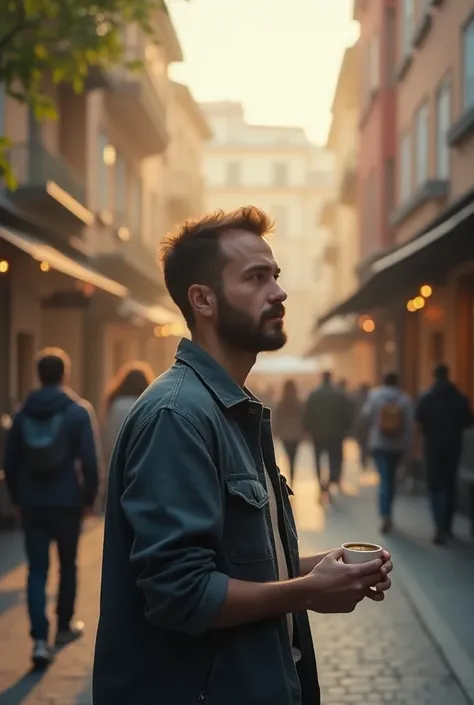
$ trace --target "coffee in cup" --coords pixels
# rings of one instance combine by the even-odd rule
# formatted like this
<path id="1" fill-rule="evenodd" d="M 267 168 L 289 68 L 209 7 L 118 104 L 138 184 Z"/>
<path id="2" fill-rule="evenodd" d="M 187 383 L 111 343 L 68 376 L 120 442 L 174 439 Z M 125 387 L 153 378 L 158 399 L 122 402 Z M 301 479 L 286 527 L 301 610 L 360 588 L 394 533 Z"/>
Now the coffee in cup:
<path id="1" fill-rule="evenodd" d="M 346 542 L 342 545 L 343 551 L 343 562 L 347 564 L 357 564 L 371 561 L 382 557 L 383 552 L 383 548 L 377 544 L 366 542 L 354 542 Z"/>

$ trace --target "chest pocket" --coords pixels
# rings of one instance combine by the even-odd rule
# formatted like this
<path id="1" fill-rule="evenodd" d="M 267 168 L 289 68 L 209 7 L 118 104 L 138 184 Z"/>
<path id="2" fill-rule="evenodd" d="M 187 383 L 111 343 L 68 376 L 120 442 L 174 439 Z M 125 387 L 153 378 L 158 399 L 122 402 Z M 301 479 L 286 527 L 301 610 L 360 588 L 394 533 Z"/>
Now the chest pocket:
<path id="1" fill-rule="evenodd" d="M 273 560 L 273 552 L 270 534 L 269 501 L 268 493 L 258 479 L 247 477 L 231 477 L 226 480 L 226 531 L 229 547 L 229 556 L 234 563 L 247 563 Z"/>

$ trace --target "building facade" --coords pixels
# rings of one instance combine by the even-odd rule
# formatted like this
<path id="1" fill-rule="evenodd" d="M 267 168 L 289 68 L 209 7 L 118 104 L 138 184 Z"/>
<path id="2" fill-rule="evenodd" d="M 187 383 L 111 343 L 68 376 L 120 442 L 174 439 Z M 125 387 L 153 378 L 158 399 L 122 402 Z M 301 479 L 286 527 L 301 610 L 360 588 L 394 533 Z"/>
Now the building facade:
<path id="1" fill-rule="evenodd" d="M 324 231 L 320 224 L 320 215 L 323 202 L 333 190 L 333 157 L 327 150 L 314 147 L 300 128 L 275 127 L 250 124 L 245 120 L 241 104 L 223 102 L 202 105 L 215 137 L 206 144 L 205 165 L 208 210 L 219 208 L 230 210 L 250 203 L 263 209 L 275 219 L 276 230 L 270 241 L 282 271 L 281 282 L 288 293 L 286 325 L 290 340 L 281 355 L 303 356 L 307 352 L 310 342 L 311 331 L 321 298 L 325 293 L 321 291 L 322 277 L 321 243 Z"/>
<path id="2" fill-rule="evenodd" d="M 128 59 L 141 59 L 144 69 L 134 73 L 121 65 L 89 76 L 84 94 L 76 95 L 66 86 L 45 85 L 58 107 L 58 120 L 37 123 L 27 108 L 4 95 L 0 103 L 0 132 L 11 139 L 10 160 L 19 186 L 13 191 L 0 188 L 0 417 L 5 428 L 11 413 L 35 383 L 34 359 L 38 350 L 45 346 L 60 346 L 71 356 L 73 388 L 100 409 L 105 386 L 123 363 L 136 358 L 148 361 L 158 375 L 171 363 L 178 336 L 185 333 L 184 321 L 166 294 L 162 273 L 157 261 L 157 249 L 164 233 L 178 221 L 199 214 L 203 209 L 202 142 L 210 135 L 209 129 L 189 90 L 168 80 L 168 64 L 182 59 L 181 49 L 168 13 L 160 12 L 155 16 L 156 45 L 135 27 L 127 27 L 124 40 Z"/>
<path id="3" fill-rule="evenodd" d="M 357 44 L 345 50 L 337 83 L 332 106 L 332 120 L 326 147 L 335 155 L 335 197 L 325 203 L 321 216 L 321 224 L 327 228 L 323 252 L 324 268 L 329 278 L 328 295 L 324 304 L 325 311 L 343 301 L 357 289 L 358 283 L 357 269 L 362 251 L 361 230 L 357 206 L 358 185 L 357 170 L 359 142 L 359 80 L 358 71 L 360 46 Z M 346 319 L 338 317 L 315 329 L 312 354 L 325 356 L 324 364 L 332 369 L 336 377 L 346 379 L 351 386 L 374 382 L 374 332 L 369 324 L 353 316 Z"/>

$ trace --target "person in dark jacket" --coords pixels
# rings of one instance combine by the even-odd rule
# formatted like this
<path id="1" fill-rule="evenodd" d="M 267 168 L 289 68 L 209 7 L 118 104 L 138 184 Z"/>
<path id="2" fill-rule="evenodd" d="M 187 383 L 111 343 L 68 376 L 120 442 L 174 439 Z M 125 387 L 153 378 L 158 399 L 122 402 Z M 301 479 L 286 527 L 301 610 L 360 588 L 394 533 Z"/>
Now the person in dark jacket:
<path id="1" fill-rule="evenodd" d="M 57 620 L 56 645 L 63 646 L 81 636 L 83 623 L 72 624 L 76 592 L 76 559 L 81 523 L 84 514 L 90 512 L 95 500 L 98 484 L 98 451 L 94 434 L 92 410 L 71 391 L 66 388 L 70 369 L 69 359 L 61 349 L 51 348 L 43 351 L 36 362 L 41 389 L 31 392 L 14 418 L 12 427 L 7 438 L 3 464 L 8 490 L 20 516 L 25 535 L 25 545 L 29 570 L 28 575 L 27 596 L 33 644 L 32 661 L 37 668 L 44 668 L 52 661 L 52 651 L 49 645 L 49 624 L 46 612 L 46 586 L 48 575 L 50 542 L 56 541 L 60 566 L 60 579 L 57 606 Z"/>
<path id="2" fill-rule="evenodd" d="M 468 400 L 449 379 L 449 367 L 441 363 L 434 370 L 434 385 L 420 397 L 416 410 L 416 419 L 420 426 L 424 442 L 424 453 L 430 497 L 435 528 L 434 543 L 443 544 L 446 538 L 451 535 L 456 503 L 456 490 L 458 469 L 461 457 L 463 432 L 474 423 L 473 413 Z"/>
<path id="3" fill-rule="evenodd" d="M 322 383 L 309 396 L 306 402 L 303 414 L 303 428 L 312 440 L 314 449 L 316 470 L 323 497 L 328 494 L 330 484 L 334 483 L 341 489 L 344 441 L 348 434 L 352 425 L 353 411 L 352 404 L 345 392 L 338 386 L 334 385 L 331 372 L 327 371 L 323 373 Z M 322 472 L 322 462 L 324 454 L 328 455 L 329 469 L 329 480 L 325 479 Z"/>
<path id="4" fill-rule="evenodd" d="M 100 612 L 93 672 L 93 705 L 188 705 L 207 702 L 217 705 L 320 705 L 319 688 L 307 609 L 324 612 L 350 612 L 364 596 L 379 601 L 391 583 L 386 574 L 392 569 L 386 553 L 383 561 L 356 566 L 341 563 L 341 549 L 308 558 L 299 558 L 297 534 L 286 483 L 276 466 L 269 411 L 245 388 L 245 381 L 259 352 L 281 349 L 286 340 L 283 324 L 285 293 L 277 281 L 279 270 L 264 236 L 270 228 L 269 217 L 256 208 L 246 207 L 227 215 L 221 211 L 185 225 L 166 240 L 161 254 L 167 289 L 187 321 L 193 339 L 180 342 L 175 364 L 149 387 L 134 406 L 121 428 L 110 466 L 105 526 Z M 378 593 L 368 589 L 370 584 L 379 584 Z"/>

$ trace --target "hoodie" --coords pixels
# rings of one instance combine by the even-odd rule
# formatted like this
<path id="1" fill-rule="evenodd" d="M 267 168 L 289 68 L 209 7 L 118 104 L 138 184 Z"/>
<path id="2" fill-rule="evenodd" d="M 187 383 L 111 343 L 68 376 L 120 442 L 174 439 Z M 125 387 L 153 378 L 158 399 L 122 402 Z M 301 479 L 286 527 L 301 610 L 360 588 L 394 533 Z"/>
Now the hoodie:
<path id="1" fill-rule="evenodd" d="M 97 493 L 99 472 L 98 451 L 94 429 L 94 416 L 91 408 L 87 408 L 86 403 L 69 390 L 56 387 L 45 387 L 31 392 L 16 415 L 11 429 L 7 437 L 3 465 L 8 489 L 14 504 L 21 507 L 66 507 L 89 506 L 93 504 Z M 59 413 L 63 414 L 63 420 L 69 451 L 57 473 L 46 481 L 29 473 L 23 462 L 24 448 L 22 427 L 25 417 L 45 419 Z"/>
<path id="2" fill-rule="evenodd" d="M 456 454 L 461 452 L 463 432 L 473 424 L 474 418 L 468 399 L 462 394 L 452 382 L 448 381 L 435 382 L 432 387 L 421 396 L 416 409 L 416 419 L 421 426 L 425 442 L 428 448 L 443 450 L 447 449 Z"/>
<path id="3" fill-rule="evenodd" d="M 362 410 L 362 418 L 367 420 L 369 430 L 368 435 L 368 446 L 371 451 L 384 451 L 405 453 L 409 451 L 413 437 L 414 424 L 412 404 L 409 397 L 397 387 L 382 385 L 371 390 Z M 405 421 L 403 434 L 396 438 L 388 438 L 380 431 L 380 416 L 382 408 L 389 403 L 395 403 L 404 411 Z"/>

